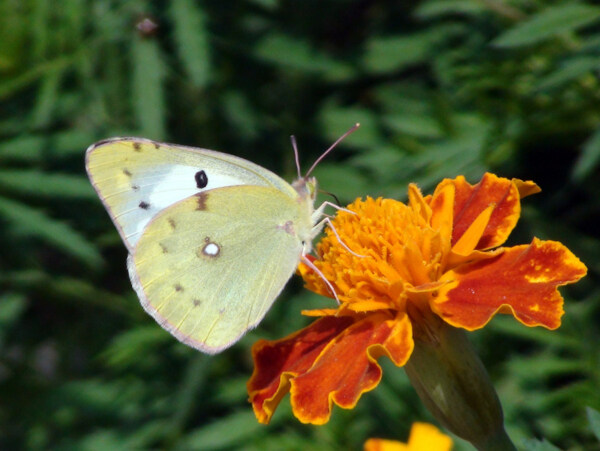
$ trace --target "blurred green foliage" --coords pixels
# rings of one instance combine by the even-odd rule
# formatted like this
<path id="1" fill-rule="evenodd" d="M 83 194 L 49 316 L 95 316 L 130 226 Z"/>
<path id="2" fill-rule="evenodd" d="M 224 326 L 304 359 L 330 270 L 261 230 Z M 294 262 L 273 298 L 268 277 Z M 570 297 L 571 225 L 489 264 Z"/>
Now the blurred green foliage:
<path id="1" fill-rule="evenodd" d="M 293 281 L 259 328 L 231 349 L 216 357 L 206 357 L 178 343 L 141 310 L 125 271 L 126 250 L 86 178 L 83 166 L 84 148 L 100 139 L 117 135 L 133 135 L 226 151 L 252 160 L 290 178 L 295 174 L 289 134 L 297 134 L 304 167 L 356 121 L 363 125 L 315 171 L 321 186 L 347 202 L 357 196 L 382 195 L 404 199 L 407 182 L 417 182 L 427 193 L 443 178 L 462 174 L 475 183 L 486 169 L 504 176 L 536 180 L 545 191 L 524 201 L 523 217 L 510 243 L 529 242 L 532 236 L 562 241 L 587 263 L 591 274 L 577 286 L 562 290 L 566 298 L 564 324 L 557 332 L 527 328 L 508 317 L 496 318 L 484 330 L 471 334 L 496 384 L 504 406 L 509 434 L 526 449 L 599 450 L 600 396 L 600 290 L 597 283 L 600 264 L 600 7 L 591 2 L 528 0 L 330 1 L 247 0 L 236 2 L 173 0 L 169 2 L 62 0 L 2 0 L 0 12 L 0 449 L 232 449 L 290 450 L 359 449 L 367 437 L 406 438 L 413 420 L 430 420 L 403 373 L 383 358 L 384 378 L 379 388 L 363 396 L 355 410 L 335 409 L 329 424 L 319 427 L 298 424 L 284 399 L 270 426 L 258 425 L 246 400 L 245 383 L 253 369 L 249 350 L 256 338 L 279 338 L 307 324 L 298 311 L 323 302 Z"/>

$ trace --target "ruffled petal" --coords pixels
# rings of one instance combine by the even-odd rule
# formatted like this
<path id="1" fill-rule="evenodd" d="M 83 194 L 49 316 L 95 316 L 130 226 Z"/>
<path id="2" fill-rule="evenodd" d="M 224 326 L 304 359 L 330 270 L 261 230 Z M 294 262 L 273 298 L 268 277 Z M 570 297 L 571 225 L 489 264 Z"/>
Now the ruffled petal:
<path id="1" fill-rule="evenodd" d="M 496 257 L 462 265 L 447 273 L 440 279 L 449 283 L 441 287 L 438 294 L 431 306 L 434 311 L 452 325 L 470 330 L 478 329 L 484 326 L 496 312 L 511 313 L 521 322 L 528 326 L 540 325 L 553 330 L 560 326 L 560 319 L 563 313 L 563 300 L 556 287 L 575 282 L 586 274 L 587 269 L 583 263 L 563 245 L 559 242 L 534 239 L 530 245 L 523 245 L 505 249 L 501 254 Z"/>
<path id="2" fill-rule="evenodd" d="M 291 380 L 291 404 L 295 415 L 302 423 L 325 424 L 329 419 L 333 402 L 343 408 L 353 408 L 362 394 L 375 388 L 381 379 L 382 371 L 376 360 L 385 353 L 397 366 L 402 366 L 408 359 L 413 349 L 412 330 L 410 322 L 405 314 L 400 314 L 396 317 L 386 314 L 379 313 L 366 316 L 352 324 L 331 341 L 318 357 L 312 367 Z"/>
<path id="3" fill-rule="evenodd" d="M 475 249 L 482 250 L 496 247 L 504 243 L 517 222 L 521 211 L 520 203 L 521 193 L 525 196 L 539 191 L 539 187 L 532 182 L 524 182 L 516 179 L 512 181 L 486 172 L 477 185 L 470 185 L 462 175 L 452 180 L 448 179 L 441 182 L 436 189 L 431 201 L 433 212 L 432 225 L 435 219 L 436 211 L 433 206 L 437 199 L 451 184 L 455 190 L 454 198 L 452 240 L 453 245 L 457 243 L 477 218 L 490 206 L 494 205 L 493 211 Z"/>
<path id="4" fill-rule="evenodd" d="M 396 365 L 401 366 L 407 361 L 413 348 L 411 323 L 403 313 L 395 317 L 388 313 L 338 317 L 329 316 L 319 319 L 306 328 L 286 338 L 271 342 L 263 340 L 256 343 L 253 348 L 255 370 L 247 385 L 250 399 L 259 422 L 268 423 L 275 409 L 285 394 L 290 390 L 292 407 L 295 416 L 304 423 L 323 424 L 328 421 L 333 403 L 345 408 L 352 408 L 363 393 L 374 388 L 381 380 L 381 369 L 376 360 L 382 355 L 387 355 Z"/>
<path id="5" fill-rule="evenodd" d="M 533 181 L 524 181 L 513 177 L 512 181 L 518 189 L 521 200 L 522 199 L 527 196 L 541 192 L 541 188 Z"/>
<path id="6" fill-rule="evenodd" d="M 327 316 L 314 322 L 309 326 L 287 337 L 275 341 L 259 340 L 253 345 L 252 352 L 255 365 L 254 371 L 247 384 L 249 399 L 259 422 L 268 423 L 281 399 L 289 390 L 289 380 L 293 377 L 309 370 L 324 348 L 339 334 L 355 321 L 351 316 L 339 317 Z"/>

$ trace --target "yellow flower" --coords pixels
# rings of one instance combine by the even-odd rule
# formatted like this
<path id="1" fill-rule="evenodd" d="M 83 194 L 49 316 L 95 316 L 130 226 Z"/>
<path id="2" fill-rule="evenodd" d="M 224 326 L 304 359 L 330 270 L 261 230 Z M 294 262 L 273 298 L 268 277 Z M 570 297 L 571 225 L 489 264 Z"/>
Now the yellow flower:
<path id="1" fill-rule="evenodd" d="M 364 445 L 364 451 L 450 451 L 452 447 L 452 441 L 450 437 L 444 434 L 437 428 L 431 424 L 423 423 L 414 423 L 411 429 L 408 443 L 405 444 L 397 441 L 376 438 L 372 438 L 366 441 Z"/>

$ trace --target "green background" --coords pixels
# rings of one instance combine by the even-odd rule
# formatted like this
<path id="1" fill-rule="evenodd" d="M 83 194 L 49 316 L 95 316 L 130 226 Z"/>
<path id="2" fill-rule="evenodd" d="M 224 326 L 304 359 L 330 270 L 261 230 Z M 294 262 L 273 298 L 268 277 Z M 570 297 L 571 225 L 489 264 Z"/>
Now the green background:
<path id="1" fill-rule="evenodd" d="M 0 0 L 0 449 L 360 449 L 366 438 L 375 436 L 406 439 L 412 421 L 434 421 L 422 406 L 402 371 L 383 358 L 384 381 L 352 410 L 335 409 L 330 423 L 320 427 L 303 425 L 293 418 L 286 397 L 268 427 L 255 422 L 244 385 L 252 372 L 250 346 L 259 338 L 280 338 L 310 322 L 298 313 L 304 308 L 323 305 L 323 299 L 304 290 L 296 276 L 260 326 L 232 348 L 215 357 L 207 357 L 177 342 L 143 312 L 129 283 L 125 266 L 126 250 L 84 173 L 84 151 L 93 141 L 113 136 L 131 135 L 224 151 L 252 160 L 291 180 L 296 175 L 289 135 L 297 135 L 304 169 L 355 121 L 363 124 L 315 171 L 321 187 L 348 202 L 359 196 L 384 196 L 405 200 L 407 183 L 416 181 L 426 194 L 443 178 L 463 174 L 474 184 L 485 171 L 536 181 L 544 191 L 524 201 L 521 221 L 507 244 L 528 243 L 533 236 L 562 241 L 589 266 L 590 275 L 576 286 L 564 288 L 566 314 L 559 331 L 526 327 L 510 317 L 495 318 L 486 328 L 470 335 L 497 387 L 505 412 L 508 431 L 520 448 L 539 449 L 530 440 L 543 438 L 564 450 L 598 450 L 600 395 L 600 291 L 597 283 L 600 266 L 600 8 L 591 2 L 526 0 L 350 1 L 172 1 Z M 140 26 L 148 18 L 157 28 Z M 456 449 L 471 449 L 458 440 Z"/>

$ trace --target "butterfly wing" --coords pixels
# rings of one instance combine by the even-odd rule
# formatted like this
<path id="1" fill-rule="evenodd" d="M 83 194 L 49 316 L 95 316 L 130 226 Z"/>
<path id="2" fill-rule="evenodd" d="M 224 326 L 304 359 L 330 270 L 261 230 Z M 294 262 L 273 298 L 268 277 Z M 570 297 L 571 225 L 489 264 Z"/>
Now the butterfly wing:
<path id="1" fill-rule="evenodd" d="M 274 188 L 295 197 L 294 189 L 281 178 L 269 171 L 255 164 L 237 157 L 209 150 L 155 142 L 140 138 L 114 138 L 99 142 L 89 147 L 86 153 L 86 168 L 93 185 L 101 198 L 130 253 L 131 253 L 150 220 L 161 210 L 201 191 L 232 185 L 254 185 Z"/>
<path id="2" fill-rule="evenodd" d="M 234 186 L 201 192 L 192 196 L 160 212 L 147 226 L 128 262 L 131 280 L 145 309 L 163 327 L 181 341 L 204 352 L 216 353 L 233 344 L 247 331 L 258 324 L 297 267 L 304 246 L 301 237 L 310 235 L 311 221 L 305 203 L 271 187 L 249 186 Z"/>

